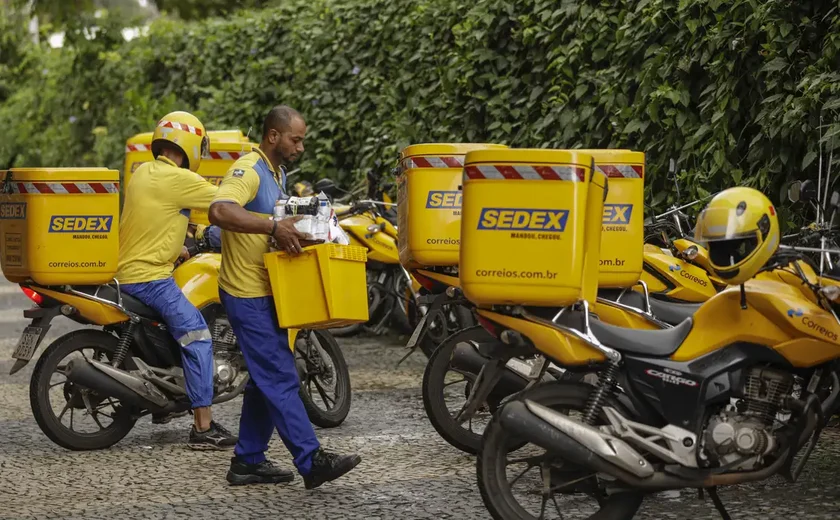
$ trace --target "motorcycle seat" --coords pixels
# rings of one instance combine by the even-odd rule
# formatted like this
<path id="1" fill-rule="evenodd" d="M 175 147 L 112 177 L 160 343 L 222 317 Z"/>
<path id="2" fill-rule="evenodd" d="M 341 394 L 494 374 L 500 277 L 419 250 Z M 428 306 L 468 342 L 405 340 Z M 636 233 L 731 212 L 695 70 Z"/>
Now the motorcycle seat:
<path id="1" fill-rule="evenodd" d="M 161 316 L 153 309 L 147 306 L 138 299 L 121 290 L 122 304 L 125 309 L 144 318 L 156 321 L 163 321 Z M 88 285 L 84 286 L 73 286 L 73 289 L 88 295 L 95 296 L 114 303 L 118 302 L 117 292 L 116 288 L 110 285 Z"/>
<path id="2" fill-rule="evenodd" d="M 657 330 L 637 330 L 613 326 L 598 320 L 590 320 L 590 328 L 595 337 L 605 345 L 620 351 L 643 355 L 658 357 L 668 357 L 678 349 L 690 332 L 693 326 L 693 319 L 689 317 L 678 325 L 672 328 Z"/>
<path id="3" fill-rule="evenodd" d="M 675 326 L 684 322 L 686 318 L 692 317 L 702 304 L 686 303 L 678 303 L 660 300 L 653 296 L 650 296 L 650 306 L 652 314 L 658 319 L 665 323 Z M 644 303 L 644 295 L 637 291 L 631 290 L 626 291 L 619 301 L 620 289 L 603 289 L 598 291 L 598 297 L 611 301 L 615 301 L 627 305 L 643 310 L 645 308 Z"/>
<path id="4" fill-rule="evenodd" d="M 703 304 L 697 303 L 680 303 L 664 301 L 651 297 L 650 299 L 651 311 L 657 318 L 664 322 L 675 326 L 682 323 L 688 318 L 692 317 Z"/>

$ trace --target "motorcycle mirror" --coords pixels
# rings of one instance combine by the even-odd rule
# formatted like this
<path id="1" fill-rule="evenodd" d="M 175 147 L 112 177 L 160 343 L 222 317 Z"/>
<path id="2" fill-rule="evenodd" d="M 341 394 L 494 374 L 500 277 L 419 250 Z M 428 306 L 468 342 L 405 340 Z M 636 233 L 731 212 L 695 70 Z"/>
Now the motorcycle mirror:
<path id="1" fill-rule="evenodd" d="M 804 201 L 812 201 L 817 199 L 817 189 L 812 180 L 806 180 L 801 182 L 799 190 L 799 200 Z"/>
<path id="2" fill-rule="evenodd" d="M 327 178 L 323 178 L 316 182 L 313 188 L 316 193 L 322 191 L 328 195 L 334 195 L 339 189 L 333 180 Z"/>
<path id="3" fill-rule="evenodd" d="M 830 205 L 833 207 L 840 207 L 840 192 L 836 191 L 834 191 L 831 196 L 830 201 Z"/>
<path id="4" fill-rule="evenodd" d="M 798 180 L 791 182 L 787 192 L 789 201 L 794 202 L 798 202 L 800 199 L 802 182 Z"/>
<path id="5" fill-rule="evenodd" d="M 820 288 L 820 293 L 826 297 L 830 301 L 836 303 L 840 303 L 840 287 L 833 285 L 828 285 Z"/>

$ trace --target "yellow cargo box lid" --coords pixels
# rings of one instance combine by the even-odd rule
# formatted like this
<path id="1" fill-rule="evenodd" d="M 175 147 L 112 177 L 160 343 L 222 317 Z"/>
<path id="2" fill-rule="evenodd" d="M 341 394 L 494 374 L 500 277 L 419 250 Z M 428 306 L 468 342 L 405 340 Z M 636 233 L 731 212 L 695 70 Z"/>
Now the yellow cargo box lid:
<path id="1" fill-rule="evenodd" d="M 494 149 L 508 149 L 507 145 L 495 144 L 471 143 L 428 143 L 411 145 L 403 149 L 400 156 L 400 160 L 411 157 L 424 156 L 462 156 L 471 151 L 489 148 Z"/>
<path id="2" fill-rule="evenodd" d="M 622 149 L 587 149 L 585 150 L 574 150 L 590 154 L 593 157 L 596 164 L 596 168 L 610 178 L 635 178 L 640 179 L 644 178 L 645 154 L 640 152 Z"/>
<path id="3" fill-rule="evenodd" d="M 69 167 L 65 168 L 55 167 L 53 168 L 16 168 L 6 171 L 0 171 L 0 183 L 6 178 L 7 173 L 11 173 L 11 177 L 13 181 L 24 182 L 57 183 L 83 181 L 94 181 L 115 182 L 119 182 L 119 171 L 101 167 Z"/>
<path id="4" fill-rule="evenodd" d="M 489 179 L 528 180 L 553 179 L 576 180 L 584 180 L 585 168 L 593 167 L 593 159 L 591 155 L 583 152 L 568 150 L 536 149 L 509 149 L 486 149 L 469 152 L 464 159 L 464 179 L 479 180 Z"/>

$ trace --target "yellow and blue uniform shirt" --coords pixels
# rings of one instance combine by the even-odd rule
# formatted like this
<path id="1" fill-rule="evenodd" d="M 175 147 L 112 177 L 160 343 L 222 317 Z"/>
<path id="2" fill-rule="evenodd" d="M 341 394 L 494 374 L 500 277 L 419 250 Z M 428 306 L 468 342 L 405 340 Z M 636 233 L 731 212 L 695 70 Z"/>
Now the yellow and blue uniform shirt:
<path id="1" fill-rule="evenodd" d="M 218 188 L 196 173 L 178 166 L 166 157 L 160 156 L 156 160 L 145 163 L 136 170 L 125 190 L 125 199 L 120 221 L 120 243 L 117 281 L 125 284 L 148 282 L 169 278 L 183 247 L 191 209 L 208 210 Z"/>
<path id="2" fill-rule="evenodd" d="M 262 151 L 255 147 L 252 152 L 238 159 L 230 168 L 221 183 L 213 202 L 230 202 L 238 204 L 255 216 L 268 220 L 273 214 L 276 201 L 281 198 L 285 198 L 285 171 L 277 172 Z M 222 230 L 222 258 L 219 279 L 219 287 L 232 296 L 242 298 L 255 298 L 268 296 L 272 294 L 267 270 L 264 265 L 263 255 L 270 251 L 268 235 L 239 233 Z"/>

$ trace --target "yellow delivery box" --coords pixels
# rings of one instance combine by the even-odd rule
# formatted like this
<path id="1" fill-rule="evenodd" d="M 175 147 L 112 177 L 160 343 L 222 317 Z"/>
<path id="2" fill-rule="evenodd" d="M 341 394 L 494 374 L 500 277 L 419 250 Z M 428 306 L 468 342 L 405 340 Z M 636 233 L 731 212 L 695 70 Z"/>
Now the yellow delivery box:
<path id="1" fill-rule="evenodd" d="M 300 329 L 312 329 L 333 328 L 369 321 L 367 294 L 366 268 L 367 252 L 366 247 L 326 243 L 305 248 L 301 254 L 292 257 L 283 251 L 265 253 L 264 260 L 269 276 L 279 324 L 281 328 Z"/>
<path id="2" fill-rule="evenodd" d="M 577 151 L 532 149 L 470 151 L 465 157 L 459 274 L 462 288 L 467 298 L 480 306 L 517 304 L 539 306 L 563 306 L 584 299 L 594 303 L 597 293 L 598 263 L 606 177 L 595 169 L 592 155 Z"/>
<path id="3" fill-rule="evenodd" d="M 42 285 L 94 285 L 107 283 L 113 279 L 117 270 L 119 247 L 119 171 L 103 168 L 21 168 L 0 172 L 4 187 L 0 195 L 0 243 L 2 247 L 2 271 L 7 280 L 16 284 L 30 279 Z"/>
<path id="4" fill-rule="evenodd" d="M 644 233 L 644 175 L 645 157 L 644 153 L 618 149 L 586 149 L 574 151 L 590 154 L 595 162 L 595 169 L 607 176 L 609 188 L 604 205 L 601 237 L 599 286 L 603 288 L 621 288 L 633 286 L 640 279 L 643 267 Z"/>
<path id="5" fill-rule="evenodd" d="M 242 156 L 252 151 L 252 147 L 258 145 L 250 142 L 240 130 L 225 130 L 223 131 L 208 131 L 209 145 L 209 157 L 202 159 L 198 172 L 210 182 L 218 186 L 231 165 Z M 152 132 L 137 134 L 126 141 L 126 147 L 123 186 L 128 186 L 132 175 L 141 164 L 153 160 L 151 149 Z M 206 211 L 192 210 L 190 217 L 190 221 L 204 226 L 209 224 Z"/>
<path id="6" fill-rule="evenodd" d="M 423 266 L 457 266 L 459 259 L 461 204 L 461 185 L 464 155 L 470 151 L 484 149 L 507 149 L 506 145 L 463 143 L 440 143 L 436 144 L 419 144 L 408 146 L 402 151 L 400 159 L 400 173 L 397 180 L 398 188 L 398 246 L 401 265 L 407 268 L 415 268 Z"/>

